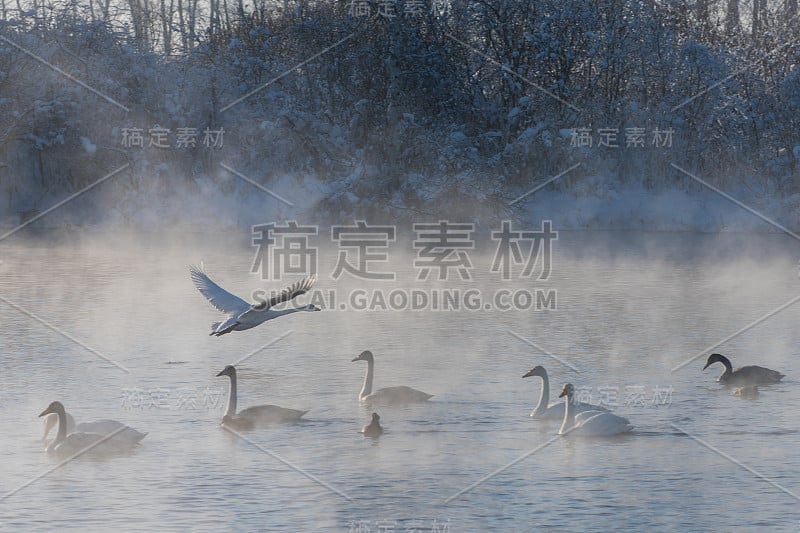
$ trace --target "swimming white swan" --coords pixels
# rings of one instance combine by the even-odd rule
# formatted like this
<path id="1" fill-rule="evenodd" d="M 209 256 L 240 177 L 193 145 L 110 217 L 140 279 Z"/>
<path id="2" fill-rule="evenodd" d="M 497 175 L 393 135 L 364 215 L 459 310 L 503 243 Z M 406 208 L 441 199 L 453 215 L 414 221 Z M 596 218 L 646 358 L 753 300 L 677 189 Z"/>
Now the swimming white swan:
<path id="1" fill-rule="evenodd" d="M 359 399 L 364 402 L 390 404 L 416 403 L 428 400 L 434 396 L 406 386 L 396 386 L 384 388 L 372 392 L 374 369 L 374 356 L 370 351 L 366 350 L 351 361 L 367 361 L 368 364 L 362 389 L 359 395 Z"/>
<path id="2" fill-rule="evenodd" d="M 372 419 L 370 424 L 363 426 L 362 431 L 361 431 L 365 437 L 378 437 L 383 433 L 383 429 L 379 423 L 380 417 L 378 414 L 373 412 L 372 415 Z"/>
<path id="3" fill-rule="evenodd" d="M 312 304 L 301 307 L 274 311 L 272 307 L 292 299 L 307 292 L 315 284 L 316 276 L 310 276 L 286 288 L 276 295 L 269 299 L 255 304 L 250 304 L 238 297 L 224 290 L 210 279 L 201 269 L 191 266 L 190 273 L 193 283 L 205 298 L 217 309 L 227 314 L 227 320 L 213 323 L 211 327 L 212 331 L 209 335 L 220 336 L 230 332 L 246 330 L 257 326 L 266 321 L 288 314 L 300 311 L 320 311 L 320 308 Z"/>
<path id="4" fill-rule="evenodd" d="M 67 425 L 67 416 L 64 406 L 59 401 L 54 401 L 38 416 L 43 417 L 53 414 L 57 415 L 58 425 L 57 436 L 45 450 L 49 453 L 54 453 L 60 455 L 71 455 L 85 450 L 99 441 L 104 441 L 91 449 L 91 453 L 112 453 L 128 451 L 137 446 L 139 441 L 147 434 L 139 434 L 143 436 L 138 440 L 133 441 L 128 438 L 116 438 L 130 428 L 123 425 L 117 428 L 117 433 L 112 432 L 105 434 L 84 431 L 68 432 Z M 113 435 L 110 439 L 107 435 Z"/>
<path id="5" fill-rule="evenodd" d="M 565 397 L 565 410 L 563 422 L 558 435 L 574 434 L 580 436 L 611 436 L 629 432 L 634 428 L 627 419 L 605 411 L 585 411 L 576 415 L 572 410 L 571 400 L 574 393 L 574 388 L 572 384 L 565 384 L 559 397 Z"/>
<path id="6" fill-rule="evenodd" d="M 237 413 L 237 376 L 235 367 L 228 365 L 216 376 L 228 376 L 230 380 L 230 389 L 227 409 L 222 421 L 223 424 L 235 429 L 246 430 L 252 429 L 257 425 L 296 421 L 309 411 L 294 410 L 273 405 L 260 405 L 247 408 Z"/>
<path id="7" fill-rule="evenodd" d="M 740 386 L 759 385 L 765 385 L 779 382 L 785 376 L 779 372 L 763 367 L 755 365 L 747 366 L 734 370 L 729 359 L 723 355 L 716 353 L 709 356 L 706 364 L 703 369 L 704 370 L 714 363 L 719 362 L 724 365 L 725 371 L 719 376 L 718 381 L 726 385 Z"/>
<path id="8" fill-rule="evenodd" d="M 90 433 L 105 435 L 112 433 L 122 428 L 126 428 L 114 435 L 114 439 L 124 439 L 129 440 L 135 443 L 140 441 L 147 435 L 129 427 L 122 423 L 114 420 L 104 419 L 81 423 L 76 425 L 74 418 L 70 413 L 65 412 L 66 420 L 67 433 L 77 432 Z M 50 431 L 53 427 L 57 427 L 59 420 L 57 413 L 50 413 L 43 417 L 43 434 L 42 441 L 46 442 Z"/>
<path id="9" fill-rule="evenodd" d="M 543 383 L 538 403 L 529 416 L 541 419 L 563 419 L 564 415 L 565 403 L 560 401 L 555 402 L 548 406 L 549 394 L 549 381 L 547 371 L 541 366 L 536 366 L 521 377 L 525 378 L 535 376 L 541 377 Z M 579 413 L 592 410 L 597 411 L 609 411 L 606 408 L 582 402 L 572 401 L 573 413 Z"/>

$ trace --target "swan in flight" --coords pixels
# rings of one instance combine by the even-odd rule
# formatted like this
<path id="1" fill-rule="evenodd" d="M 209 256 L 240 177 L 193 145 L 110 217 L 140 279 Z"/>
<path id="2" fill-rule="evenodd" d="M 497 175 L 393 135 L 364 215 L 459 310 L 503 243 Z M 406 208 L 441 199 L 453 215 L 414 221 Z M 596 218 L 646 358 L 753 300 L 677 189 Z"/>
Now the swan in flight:
<path id="1" fill-rule="evenodd" d="M 234 429 L 245 430 L 253 429 L 256 425 L 296 421 L 309 411 L 294 410 L 273 405 L 260 405 L 247 408 L 237 413 L 237 375 L 235 367 L 228 364 L 217 376 L 228 376 L 230 380 L 230 390 L 226 412 L 221 423 Z"/>
<path id="2" fill-rule="evenodd" d="M 76 425 L 74 417 L 69 413 L 65 411 L 67 433 L 77 432 L 92 433 L 107 435 L 123 428 L 125 429 L 114 435 L 114 439 L 122 439 L 137 443 L 144 438 L 147 434 L 138 431 L 120 422 L 114 420 L 104 419 L 88 422 L 84 422 Z M 52 428 L 57 427 L 59 420 L 58 414 L 54 412 L 48 414 L 43 417 L 43 434 L 42 441 L 47 443 L 47 438 Z"/>
<path id="3" fill-rule="evenodd" d="M 779 372 L 770 369 L 755 365 L 747 366 L 734 370 L 729 359 L 723 355 L 716 353 L 709 356 L 706 364 L 703 369 L 704 370 L 714 363 L 719 362 L 723 364 L 725 368 L 724 372 L 719 376 L 718 381 L 726 385 L 740 386 L 761 385 L 766 385 L 779 382 L 785 376 Z"/>
<path id="4" fill-rule="evenodd" d="M 379 423 L 380 417 L 378 414 L 373 412 L 372 415 L 372 419 L 370 424 L 363 426 L 362 431 L 361 431 L 365 437 L 378 437 L 383 433 L 383 429 Z"/>
<path id="5" fill-rule="evenodd" d="M 195 286 L 206 299 L 217 309 L 227 315 L 227 319 L 223 321 L 212 323 L 210 336 L 220 336 L 233 331 L 243 331 L 257 326 L 266 321 L 288 314 L 300 311 L 320 311 L 320 307 L 310 304 L 302 307 L 279 310 L 272 309 L 275 305 L 293 300 L 294 298 L 307 292 L 315 284 L 316 276 L 309 276 L 284 289 L 278 294 L 258 303 L 252 304 L 228 292 L 215 283 L 199 268 L 192 266 L 190 270 L 190 275 Z"/>
<path id="6" fill-rule="evenodd" d="M 548 406 L 549 394 L 549 381 L 547 371 L 541 366 L 536 366 L 521 377 L 526 378 L 534 376 L 538 376 L 542 379 L 543 383 L 538 403 L 529 416 L 540 419 L 563 419 L 564 415 L 565 403 L 560 401 L 554 403 Z M 582 402 L 572 401 L 572 409 L 575 414 L 591 410 L 596 411 L 609 411 L 606 408 Z"/>
<path id="7" fill-rule="evenodd" d="M 565 397 L 565 409 L 563 422 L 558 435 L 575 434 L 581 436 L 611 436 L 630 432 L 633 427 L 627 419 L 606 411 L 585 411 L 576 415 L 573 411 L 571 400 L 574 394 L 574 388 L 572 384 L 565 384 L 559 397 Z"/>
<path id="8" fill-rule="evenodd" d="M 38 417 L 44 417 L 54 413 L 57 417 L 58 423 L 57 436 L 45 450 L 49 453 L 54 453 L 60 455 L 72 455 L 83 451 L 95 444 L 97 446 L 90 451 L 101 453 L 111 453 L 127 451 L 138 445 L 138 442 L 147 434 L 141 434 L 141 438 L 133 441 L 129 438 L 116 438 L 130 428 L 124 425 L 120 426 L 116 430 L 106 434 L 85 431 L 69 432 L 67 426 L 68 416 L 62 403 L 54 400 Z"/>
<path id="9" fill-rule="evenodd" d="M 393 404 L 414 403 L 427 401 L 434 396 L 406 386 L 396 386 L 384 388 L 372 392 L 374 369 L 374 356 L 369 350 L 365 350 L 351 361 L 367 361 L 367 369 L 362 389 L 359 395 L 360 401 L 374 403 Z"/>

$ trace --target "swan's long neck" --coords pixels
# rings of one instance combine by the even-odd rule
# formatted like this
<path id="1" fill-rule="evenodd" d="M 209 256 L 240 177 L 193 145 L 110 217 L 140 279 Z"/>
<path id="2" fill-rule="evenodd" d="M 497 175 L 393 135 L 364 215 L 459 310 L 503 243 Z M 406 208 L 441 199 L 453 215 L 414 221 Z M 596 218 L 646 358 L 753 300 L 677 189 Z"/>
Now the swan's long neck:
<path id="1" fill-rule="evenodd" d="M 57 412 L 58 420 L 58 428 L 56 438 L 52 444 L 53 445 L 63 442 L 66 438 L 67 432 L 67 425 L 68 423 L 66 413 L 63 409 Z"/>
<path id="2" fill-rule="evenodd" d="M 546 410 L 548 406 L 549 398 L 549 380 L 545 371 L 541 376 L 543 382 L 538 403 L 534 410 L 534 414 L 538 414 Z"/>
<path id="3" fill-rule="evenodd" d="M 237 402 L 237 383 L 236 372 L 229 374 L 230 380 L 230 388 L 228 401 L 225 416 L 233 416 L 236 414 Z"/>
<path id="4" fill-rule="evenodd" d="M 364 382 L 360 393 L 359 398 L 363 398 L 368 395 L 372 392 L 373 381 L 374 371 L 374 359 L 367 359 L 367 370 L 365 376 Z"/>
<path id="5" fill-rule="evenodd" d="M 725 366 L 725 371 L 719 376 L 719 381 L 725 381 L 733 372 L 733 368 L 731 362 L 725 356 L 721 356 L 719 360 Z"/>
<path id="6" fill-rule="evenodd" d="M 42 441 L 46 441 L 46 440 L 51 429 L 58 424 L 58 415 L 53 413 L 49 413 L 44 419 L 44 424 Z"/>
<path id="7" fill-rule="evenodd" d="M 573 425 L 573 420 L 574 416 L 573 414 L 571 405 L 572 403 L 570 395 L 565 395 L 564 399 L 566 403 L 565 405 L 564 418 L 559 433 L 561 435 L 565 434 L 569 428 Z"/>
<path id="8" fill-rule="evenodd" d="M 273 317 L 275 317 L 284 315 L 307 310 L 304 308 L 289 308 L 291 309 L 275 310 L 270 310 L 273 315 Z"/>

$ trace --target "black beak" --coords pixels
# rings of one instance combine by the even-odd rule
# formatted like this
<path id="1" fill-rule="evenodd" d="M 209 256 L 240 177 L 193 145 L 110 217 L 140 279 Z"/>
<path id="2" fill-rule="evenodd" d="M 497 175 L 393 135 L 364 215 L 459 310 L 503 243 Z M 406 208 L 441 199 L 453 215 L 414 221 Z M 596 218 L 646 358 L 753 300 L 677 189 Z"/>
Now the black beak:
<path id="1" fill-rule="evenodd" d="M 524 378 L 531 377 L 533 375 L 532 371 L 528 371 L 521 377 Z"/>
<path id="2" fill-rule="evenodd" d="M 221 376 L 226 375 L 225 370 L 223 370 L 219 372 L 216 376 L 217 377 Z"/>
<path id="3" fill-rule="evenodd" d="M 37 416 L 39 417 L 43 417 L 44 416 L 52 413 L 53 412 L 48 409 L 50 408 L 46 409 L 41 413 Z"/>
<path id="4" fill-rule="evenodd" d="M 564 391 L 563 390 L 559 396 L 559 398 L 566 396 L 568 394 Z"/>
<path id="5" fill-rule="evenodd" d="M 703 367 L 703 371 L 704 370 L 709 367 L 711 363 L 709 363 L 707 362 L 705 366 Z"/>
<path id="6" fill-rule="evenodd" d="M 360 360 L 360 357 L 356 357 L 352 359 L 351 362 L 355 362 Z"/>

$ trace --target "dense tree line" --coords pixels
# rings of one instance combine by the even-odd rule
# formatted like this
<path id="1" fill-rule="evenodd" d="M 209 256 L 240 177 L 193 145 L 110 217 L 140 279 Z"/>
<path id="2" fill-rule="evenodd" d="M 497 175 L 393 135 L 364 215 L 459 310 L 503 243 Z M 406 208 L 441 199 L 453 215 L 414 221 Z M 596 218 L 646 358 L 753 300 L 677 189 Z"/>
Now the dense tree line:
<path id="1" fill-rule="evenodd" d="M 27 217 L 128 162 L 125 178 L 115 186 L 142 193 L 192 191 L 200 177 L 220 181 L 219 162 L 235 160 L 238 169 L 266 184 L 280 176 L 314 176 L 336 185 L 336 192 L 319 204 L 329 210 L 362 215 L 394 205 L 424 209 L 450 201 L 504 201 L 580 161 L 582 167 L 551 187 L 571 188 L 586 175 L 658 189 L 693 185 L 669 164 L 677 164 L 721 186 L 745 186 L 760 195 L 796 194 L 800 151 L 800 52 L 797 1 L 633 0 L 487 0 L 426 4 L 397 0 L 388 14 L 385 1 L 350 1 L 138 0 L 0 1 L 0 105 L 0 214 Z M 126 146 L 125 135 L 135 128 L 147 131 L 155 126 L 174 132 L 189 126 L 200 132 L 196 145 L 170 149 Z M 209 148 L 200 142 L 203 130 L 226 130 L 223 147 Z"/>

